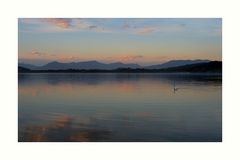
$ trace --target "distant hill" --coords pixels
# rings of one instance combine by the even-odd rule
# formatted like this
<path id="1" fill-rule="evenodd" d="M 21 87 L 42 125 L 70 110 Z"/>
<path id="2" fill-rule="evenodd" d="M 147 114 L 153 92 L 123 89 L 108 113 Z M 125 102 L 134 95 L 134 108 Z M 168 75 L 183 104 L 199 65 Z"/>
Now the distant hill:
<path id="1" fill-rule="evenodd" d="M 121 68 L 129 68 L 134 69 L 138 68 L 151 69 L 161 69 L 165 68 L 176 67 L 185 65 L 201 63 L 206 63 L 211 61 L 207 60 L 173 60 L 162 64 L 154 65 L 143 67 L 137 64 L 131 64 L 133 63 L 127 64 L 119 62 L 111 63 L 107 64 L 105 63 L 101 63 L 97 61 L 91 61 L 75 62 L 65 63 L 54 61 L 42 66 L 37 66 L 29 64 L 21 63 L 20 62 L 18 66 L 33 70 L 57 70 L 76 69 L 96 69 L 111 70 Z"/>
<path id="2" fill-rule="evenodd" d="M 24 72 L 31 72 L 31 70 L 20 66 L 19 65 L 18 70 L 19 73 Z"/>
<path id="3" fill-rule="evenodd" d="M 28 69 L 29 69 L 33 70 L 37 68 L 37 66 L 29 64 L 23 63 L 19 63 L 18 66 Z"/>
<path id="4" fill-rule="evenodd" d="M 19 73 L 26 73 L 30 72 L 35 73 L 46 73 L 44 72 L 54 73 L 58 72 L 59 73 L 103 73 L 167 73 L 180 72 L 199 73 L 222 73 L 222 62 L 220 61 L 210 61 L 212 62 L 202 63 L 192 64 L 175 67 L 166 68 L 160 69 L 152 69 L 138 68 L 132 69 L 134 68 L 127 68 L 107 69 L 50 69 L 36 70 L 32 70 L 22 67 L 18 67 Z"/>
<path id="5" fill-rule="evenodd" d="M 20 62 L 19 66 L 22 67 L 27 68 L 33 70 L 58 70 L 75 69 L 103 69 L 110 70 L 120 68 L 132 68 L 132 69 L 136 68 L 140 68 L 141 66 L 137 64 L 126 64 L 119 62 L 107 64 L 98 62 L 99 61 L 91 61 L 79 62 L 63 63 L 55 61 L 39 67 L 31 65 L 25 64 L 21 64 Z"/>
<path id="6" fill-rule="evenodd" d="M 161 72 L 222 72 L 222 62 L 220 61 L 211 61 L 207 63 L 200 63 L 187 65 L 176 67 L 172 67 L 168 68 L 160 69 Z"/>
<path id="7" fill-rule="evenodd" d="M 173 60 L 169 61 L 165 63 L 156 65 L 150 65 L 152 66 L 143 67 L 146 69 L 161 69 L 165 68 L 176 67 L 186 65 L 200 63 L 206 63 L 211 61 L 208 60 Z"/>

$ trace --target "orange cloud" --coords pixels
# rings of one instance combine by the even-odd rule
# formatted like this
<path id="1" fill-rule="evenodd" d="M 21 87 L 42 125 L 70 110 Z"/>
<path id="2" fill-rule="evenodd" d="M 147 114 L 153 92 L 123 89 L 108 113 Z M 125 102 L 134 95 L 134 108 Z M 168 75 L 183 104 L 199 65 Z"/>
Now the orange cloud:
<path id="1" fill-rule="evenodd" d="M 135 30 L 135 34 L 144 35 L 149 34 L 155 32 L 176 32 L 183 31 L 185 29 L 185 25 L 180 25 L 178 26 L 170 26 L 166 27 L 162 26 L 147 26 L 136 29 Z"/>
<path id="2" fill-rule="evenodd" d="M 135 60 L 141 58 L 143 58 L 143 56 L 139 55 L 131 55 L 127 56 L 123 56 L 118 58 L 124 61 L 128 61 Z"/>
<path id="3" fill-rule="evenodd" d="M 125 22 L 121 25 L 125 28 L 129 28 L 130 27 L 129 23 Z"/>
<path id="4" fill-rule="evenodd" d="M 31 52 L 31 54 L 37 56 L 41 56 L 45 54 L 41 52 L 39 52 L 34 50 L 34 51 Z"/>
<path id="5" fill-rule="evenodd" d="M 157 30 L 157 28 L 151 27 L 145 27 L 141 29 L 136 33 L 141 34 L 146 34 L 154 32 L 158 31 Z"/>
<path id="6" fill-rule="evenodd" d="M 71 27 L 71 19 L 67 18 L 49 18 L 45 19 L 47 22 L 50 22 L 58 26 L 63 28 L 67 28 Z"/>

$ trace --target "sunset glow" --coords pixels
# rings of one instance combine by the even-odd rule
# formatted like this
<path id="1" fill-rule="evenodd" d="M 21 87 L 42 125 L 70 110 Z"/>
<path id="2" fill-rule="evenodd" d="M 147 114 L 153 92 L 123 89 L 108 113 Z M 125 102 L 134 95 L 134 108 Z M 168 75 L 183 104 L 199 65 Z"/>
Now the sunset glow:
<path id="1" fill-rule="evenodd" d="M 40 65 L 45 64 L 51 61 L 70 62 L 95 60 L 106 63 L 118 62 L 131 63 L 137 63 L 141 65 L 157 64 L 175 59 L 197 59 L 222 60 L 222 20 L 217 18 L 203 19 L 178 19 L 151 18 L 143 19 L 137 18 L 117 19 L 103 18 L 89 19 L 53 18 L 41 19 L 21 18 L 18 20 L 19 44 L 19 62 Z"/>

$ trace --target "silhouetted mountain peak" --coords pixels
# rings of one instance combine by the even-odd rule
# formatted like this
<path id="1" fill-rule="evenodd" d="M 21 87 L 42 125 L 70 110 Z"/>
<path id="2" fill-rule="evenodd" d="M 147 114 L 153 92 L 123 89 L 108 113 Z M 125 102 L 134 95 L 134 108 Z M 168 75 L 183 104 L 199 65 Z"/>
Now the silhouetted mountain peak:
<path id="1" fill-rule="evenodd" d="M 181 66 L 186 65 L 192 64 L 203 63 L 211 62 L 208 60 L 202 60 L 198 59 L 196 60 L 172 60 L 165 63 L 154 65 L 145 67 L 145 68 L 150 69 L 159 69 L 168 68 Z"/>
<path id="2" fill-rule="evenodd" d="M 37 66 L 30 64 L 23 63 L 19 63 L 18 66 L 24 68 L 31 69 L 35 69 L 39 66 Z"/>
<path id="3" fill-rule="evenodd" d="M 119 62 L 113 62 L 115 63 L 111 63 L 109 64 L 119 65 L 123 65 L 125 63 Z"/>
<path id="4" fill-rule="evenodd" d="M 84 61 L 87 63 L 101 63 L 95 60 L 90 60 L 92 61 Z"/>
<path id="5" fill-rule="evenodd" d="M 116 62 L 107 64 L 99 62 L 95 60 L 91 60 L 93 61 L 72 62 L 66 63 L 55 61 L 50 62 L 45 65 L 41 66 L 36 66 L 28 64 L 20 63 L 19 64 L 20 67 L 22 67 L 33 70 L 56 70 L 75 69 L 100 69 L 111 70 L 121 68 L 132 68 L 130 69 L 142 68 L 140 65 L 132 63 L 128 63 Z M 206 63 L 210 61 L 208 60 L 202 60 L 196 59 L 198 60 L 172 60 L 162 64 L 160 64 L 149 66 L 143 67 L 146 69 L 159 69 L 175 67 L 192 64 L 202 63 Z"/>
<path id="6" fill-rule="evenodd" d="M 62 64 L 62 63 L 57 61 L 53 61 L 46 64 L 47 65 L 53 65 L 58 64 Z"/>

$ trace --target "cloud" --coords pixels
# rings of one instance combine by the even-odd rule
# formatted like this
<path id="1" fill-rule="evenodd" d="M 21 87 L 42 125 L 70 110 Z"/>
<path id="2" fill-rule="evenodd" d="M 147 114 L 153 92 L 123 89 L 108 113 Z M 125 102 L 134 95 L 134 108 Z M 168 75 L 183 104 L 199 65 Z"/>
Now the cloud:
<path id="1" fill-rule="evenodd" d="M 187 24 L 182 23 L 178 25 L 182 26 L 180 27 L 185 27 L 186 25 Z"/>
<path id="2" fill-rule="evenodd" d="M 135 29 L 135 34 L 144 35 L 153 33 L 158 32 L 163 32 L 167 33 L 172 32 L 180 32 L 184 30 L 185 29 L 185 25 L 183 24 L 179 25 L 169 26 L 146 26 L 141 28 Z"/>
<path id="3" fill-rule="evenodd" d="M 43 20 L 47 21 L 45 22 L 49 22 L 54 24 L 58 26 L 58 27 L 67 28 L 71 27 L 72 25 L 71 26 L 72 19 L 68 18 L 48 18 Z"/>
<path id="4" fill-rule="evenodd" d="M 114 18 L 116 19 L 102 18 L 19 18 L 18 23 L 19 21 L 19 32 L 25 32 L 30 33 L 34 32 L 41 33 L 49 32 L 53 33 L 58 32 L 85 32 L 108 33 L 117 33 L 141 35 L 145 35 L 157 33 L 169 33 L 187 31 L 191 31 L 199 33 L 201 29 L 204 32 L 214 32 L 214 34 L 204 33 L 210 35 L 221 35 L 219 31 L 212 31 L 216 29 L 221 29 L 219 22 L 214 23 L 212 19 L 201 20 L 201 19 L 171 19 L 138 18 L 120 19 Z"/>
<path id="5" fill-rule="evenodd" d="M 130 27 L 129 23 L 125 22 L 121 25 L 123 26 L 121 27 L 128 28 Z"/>
<path id="6" fill-rule="evenodd" d="M 44 54 L 44 53 L 36 51 L 32 51 L 31 54 L 34 55 L 39 56 L 43 56 Z"/>
<path id="7" fill-rule="evenodd" d="M 97 29 L 99 29 L 97 24 L 93 23 L 88 19 L 74 18 L 29 18 L 31 19 L 25 18 L 21 18 L 23 19 L 19 19 L 20 27 L 20 31 L 29 32 L 72 32 L 85 31 L 89 30 L 94 31 Z M 29 27 L 24 27 L 24 25 L 26 25 Z"/>
<path id="8" fill-rule="evenodd" d="M 97 32 L 106 33 L 113 32 L 113 30 L 103 25 L 101 25 L 88 19 L 71 19 L 70 27 L 68 28 L 61 28 L 60 32 L 75 32 L 84 31 Z"/>
<path id="9" fill-rule="evenodd" d="M 125 21 L 121 21 L 121 19 L 118 23 L 116 20 L 112 21 L 112 19 L 106 19 L 76 18 L 44 18 L 42 19 L 35 18 L 31 19 L 19 19 L 21 29 L 19 30 L 23 31 L 42 32 L 79 32 L 84 31 L 104 33 L 123 33 L 132 34 L 145 35 L 157 32 L 176 32 L 181 31 L 186 28 L 186 24 L 184 23 L 173 24 L 169 25 L 154 23 L 151 22 L 151 18 L 149 21 L 147 18 L 145 23 L 142 19 L 129 19 L 130 22 Z M 24 28 L 24 24 L 29 26 Z"/>
<path id="10" fill-rule="evenodd" d="M 95 25 L 91 25 L 87 28 L 92 29 L 94 29 L 98 27 Z"/>
<path id="11" fill-rule="evenodd" d="M 124 56 L 120 56 L 110 57 L 111 60 L 120 61 L 132 61 L 137 60 L 143 58 L 143 56 L 141 55 L 122 55 Z"/>
<path id="12" fill-rule="evenodd" d="M 133 55 L 131 56 L 127 56 L 126 58 L 130 60 L 135 60 L 136 59 L 143 58 L 143 56 L 141 55 Z"/>
<path id="13" fill-rule="evenodd" d="M 57 57 L 56 57 L 58 61 L 65 62 L 67 62 L 80 61 L 81 59 L 82 58 L 77 56 L 64 54 L 65 55 L 60 55 Z"/>
<path id="14" fill-rule="evenodd" d="M 151 27 L 143 27 L 145 28 L 140 28 L 137 32 L 137 34 L 148 34 L 154 32 L 158 31 L 157 30 L 157 28 Z"/>

